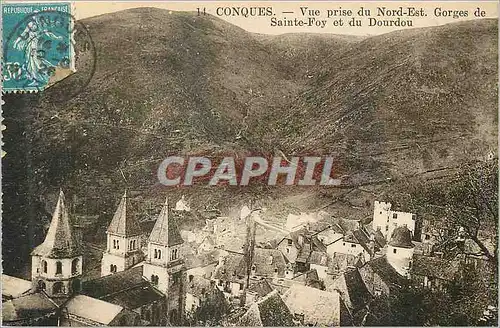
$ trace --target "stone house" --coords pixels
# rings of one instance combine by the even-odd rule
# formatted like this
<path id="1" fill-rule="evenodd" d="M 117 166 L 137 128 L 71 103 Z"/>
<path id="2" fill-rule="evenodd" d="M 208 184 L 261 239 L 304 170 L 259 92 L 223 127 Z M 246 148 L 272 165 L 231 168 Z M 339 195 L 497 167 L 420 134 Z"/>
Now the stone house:
<path id="1" fill-rule="evenodd" d="M 405 225 L 410 231 L 413 239 L 415 236 L 416 221 L 417 219 L 415 214 L 406 212 L 394 211 L 391 209 L 392 205 L 391 203 L 375 201 L 374 204 L 372 227 L 374 231 L 381 231 L 381 232 L 387 240 L 392 236 L 393 230 L 397 227 Z"/>
<path id="2" fill-rule="evenodd" d="M 186 291 L 186 303 L 185 308 L 186 312 L 192 312 L 196 310 L 201 305 L 202 301 L 207 297 L 208 293 L 215 289 L 215 285 L 213 281 L 200 276 L 189 275 L 188 277 Z"/>
<path id="3" fill-rule="evenodd" d="M 262 327 L 293 326 L 295 326 L 294 318 L 290 310 L 280 296 L 277 291 L 272 291 L 266 296 L 250 305 L 246 313 L 241 318 L 239 322 L 239 326 Z"/>
<path id="4" fill-rule="evenodd" d="M 283 300 L 290 310 L 296 320 L 298 320 L 302 326 L 334 326 L 349 325 L 353 322 L 349 311 L 337 291 L 324 291 L 311 287 L 299 285 L 292 285 L 289 290 L 284 293 Z"/>
<path id="5" fill-rule="evenodd" d="M 450 260 L 446 260 L 439 257 L 435 257 L 415 255 L 413 261 L 413 266 L 411 270 L 411 279 L 414 284 L 421 287 L 440 290 L 448 283 L 456 279 L 462 265 L 458 259 Z"/>

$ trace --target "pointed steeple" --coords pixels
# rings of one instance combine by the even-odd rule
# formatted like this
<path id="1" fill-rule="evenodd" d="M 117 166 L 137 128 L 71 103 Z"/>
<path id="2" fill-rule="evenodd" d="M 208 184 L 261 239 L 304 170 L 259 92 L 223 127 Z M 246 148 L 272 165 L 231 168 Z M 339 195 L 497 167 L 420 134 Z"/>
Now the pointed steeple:
<path id="1" fill-rule="evenodd" d="M 165 202 L 158 218 L 155 223 L 148 240 L 150 242 L 165 246 L 172 246 L 177 245 L 183 243 L 182 238 L 176 226 L 174 218 L 170 217 L 169 212 L 168 197 Z"/>
<path id="2" fill-rule="evenodd" d="M 132 215 L 127 215 L 127 191 L 125 191 L 120 202 L 118 207 L 108 228 L 106 233 L 110 233 L 126 237 L 140 235 L 143 233 L 139 224 Z"/>
<path id="3" fill-rule="evenodd" d="M 53 215 L 51 223 L 46 236 L 44 242 L 38 246 L 33 250 L 32 255 L 36 255 L 51 258 L 68 258 L 75 257 L 82 254 L 81 251 L 80 246 L 74 237 L 65 203 L 64 195 L 62 190 L 60 190 L 59 197 Z"/>

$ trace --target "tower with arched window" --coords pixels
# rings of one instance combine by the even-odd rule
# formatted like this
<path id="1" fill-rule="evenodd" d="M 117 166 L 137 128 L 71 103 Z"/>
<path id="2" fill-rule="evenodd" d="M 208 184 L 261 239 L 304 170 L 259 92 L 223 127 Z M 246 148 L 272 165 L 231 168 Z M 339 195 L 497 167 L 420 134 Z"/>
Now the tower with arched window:
<path id="1" fill-rule="evenodd" d="M 65 206 L 64 195 L 61 190 L 59 196 L 47 234 L 43 243 L 36 247 L 31 253 L 32 259 L 32 286 L 33 290 L 44 290 L 49 296 L 58 297 L 65 297 L 80 291 L 80 280 L 82 272 L 82 254 L 80 246 L 74 236 L 68 214 Z"/>
<path id="2" fill-rule="evenodd" d="M 148 239 L 148 248 L 145 263 L 143 269 L 143 275 L 159 290 L 166 295 L 167 315 L 170 323 L 174 324 L 179 323 L 180 318 L 184 313 L 186 277 L 186 272 L 183 257 L 181 253 L 181 248 L 183 241 L 174 219 L 169 212 L 168 198 L 167 199 L 156 222 Z"/>
<path id="3" fill-rule="evenodd" d="M 141 249 L 141 245 L 142 231 L 138 222 L 136 221 L 134 216 L 127 212 L 127 193 L 125 192 L 122 198 L 110 224 L 106 232 L 107 236 L 107 246 L 106 250 L 103 254 L 101 265 L 101 276 L 104 276 L 129 269 L 130 268 L 144 259 L 144 255 Z"/>

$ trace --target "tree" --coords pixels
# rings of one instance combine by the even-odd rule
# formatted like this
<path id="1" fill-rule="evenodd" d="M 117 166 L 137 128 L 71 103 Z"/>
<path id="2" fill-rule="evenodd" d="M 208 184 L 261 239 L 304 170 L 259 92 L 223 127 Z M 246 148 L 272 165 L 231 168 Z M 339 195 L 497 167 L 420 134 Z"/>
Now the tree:
<path id="1" fill-rule="evenodd" d="M 199 307 L 193 312 L 188 315 L 186 319 L 189 326 L 224 326 L 224 323 L 230 311 L 230 307 L 222 292 L 215 287 L 213 290 L 209 291 L 201 301 Z"/>
<path id="2" fill-rule="evenodd" d="M 463 263 L 461 273 L 455 280 L 444 285 L 444 290 L 420 290 L 421 298 L 414 307 L 424 309 L 423 325 L 455 326 L 476 325 L 487 305 L 496 304 L 498 288 L 498 236 L 498 170 L 496 162 L 477 162 L 457 167 L 455 173 L 439 182 L 417 178 L 400 181 L 392 191 L 390 201 L 399 208 L 405 209 L 427 219 L 432 226 L 442 228 L 434 247 L 444 252 L 444 256 L 451 258 L 460 253 L 464 255 L 472 255 L 486 259 L 476 266 Z M 398 313 L 405 313 L 404 309 L 395 310 L 394 306 L 401 302 L 393 300 L 385 300 L 390 313 L 389 318 L 383 316 L 383 312 L 377 311 L 383 317 L 382 324 L 398 323 Z M 468 249 L 460 246 L 464 243 L 457 237 L 463 237 L 475 244 L 478 251 L 473 254 L 467 253 Z M 489 247 L 485 242 L 488 238 L 492 239 L 494 248 Z"/>
<path id="3" fill-rule="evenodd" d="M 448 201 L 445 206 L 446 213 L 452 223 L 461 227 L 465 230 L 467 237 L 474 241 L 480 249 L 482 253 L 476 255 L 483 255 L 496 264 L 498 263 L 498 241 L 496 237 L 494 251 L 489 250 L 479 237 L 479 233 L 483 230 L 494 231 L 497 236 L 498 228 L 498 167 L 492 163 L 486 163 L 476 167 L 469 166 L 465 168 L 464 172 L 459 175 L 454 184 L 452 189 L 448 192 Z"/>
<path id="4" fill-rule="evenodd" d="M 488 296 L 474 271 L 464 267 L 462 276 L 458 279 L 445 284 L 443 290 L 433 290 L 425 288 L 419 288 L 404 286 L 388 295 L 377 296 L 369 305 L 363 319 L 362 325 L 375 326 L 472 326 L 477 324 L 485 308 L 484 304 L 488 304 Z"/>
<path id="5" fill-rule="evenodd" d="M 399 206 L 418 214 L 419 217 L 430 217 L 437 221 L 441 220 L 441 226 L 446 227 L 439 236 L 438 245 L 443 246 L 450 245 L 452 249 L 460 229 L 464 230 L 466 237 L 473 241 L 481 251 L 473 255 L 483 255 L 496 266 L 498 262 L 498 240 L 497 236 L 498 226 L 498 169 L 496 162 L 490 161 L 463 165 L 457 169 L 455 174 L 446 180 L 438 183 L 418 178 L 401 181 L 396 187 L 397 191 L 392 194 L 391 201 Z M 481 237 L 481 232 L 489 232 L 494 239 L 494 250 L 489 249 Z"/>
<path id="6" fill-rule="evenodd" d="M 408 286 L 402 286 L 400 290 L 392 292 L 388 295 L 384 294 L 375 297 L 368 306 L 361 322 L 362 326 L 423 326 L 426 320 L 426 309 L 424 296 L 425 292 L 421 290 L 412 288 Z"/>
<path id="7" fill-rule="evenodd" d="M 253 212 L 259 210 L 257 209 L 250 212 L 245 219 L 246 221 L 246 238 L 244 246 L 244 254 L 246 270 L 246 288 L 248 288 L 250 283 L 251 269 L 254 263 L 255 245 L 256 241 L 255 237 L 256 231 L 256 223 L 252 216 Z"/>
<path id="8" fill-rule="evenodd" d="M 462 267 L 460 275 L 452 281 L 445 283 L 442 290 L 437 290 L 421 289 L 422 303 L 425 315 L 423 325 L 428 326 L 476 326 L 485 308 L 493 299 L 496 303 L 496 298 L 484 285 L 479 273 L 469 266 Z"/>

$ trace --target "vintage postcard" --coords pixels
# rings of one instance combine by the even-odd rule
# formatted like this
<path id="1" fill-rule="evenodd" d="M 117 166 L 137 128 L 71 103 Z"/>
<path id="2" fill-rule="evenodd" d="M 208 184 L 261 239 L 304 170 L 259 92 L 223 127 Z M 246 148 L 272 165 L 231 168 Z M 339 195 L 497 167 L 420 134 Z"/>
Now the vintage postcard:
<path id="1" fill-rule="evenodd" d="M 498 326 L 498 3 L 493 1 L 450 2 L 446 1 L 299 1 L 185 1 L 10 1 L 2 2 L 2 246 L 2 326 Z"/>

